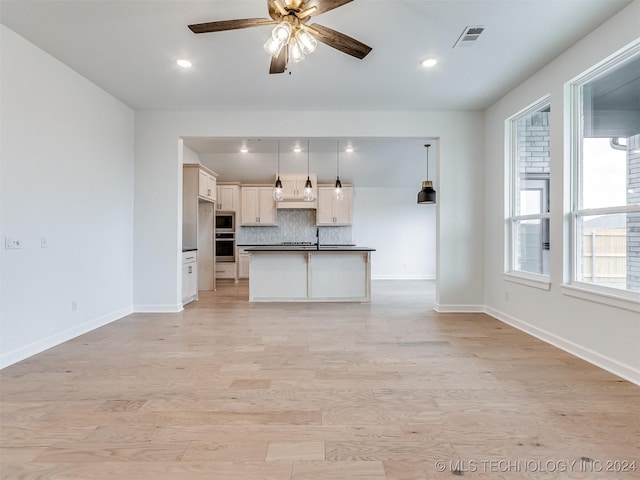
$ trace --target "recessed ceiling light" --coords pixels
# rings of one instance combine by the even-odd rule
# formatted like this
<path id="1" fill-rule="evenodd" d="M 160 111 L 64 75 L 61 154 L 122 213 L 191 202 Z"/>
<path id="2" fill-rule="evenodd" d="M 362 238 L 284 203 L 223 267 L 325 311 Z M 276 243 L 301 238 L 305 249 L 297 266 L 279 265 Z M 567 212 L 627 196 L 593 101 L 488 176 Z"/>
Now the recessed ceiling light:
<path id="1" fill-rule="evenodd" d="M 192 64 L 189 60 L 183 59 L 179 59 L 175 62 L 181 67 L 185 68 L 189 68 L 193 65 Z"/>
<path id="2" fill-rule="evenodd" d="M 421 63 L 422 66 L 428 68 L 435 66 L 437 64 L 437 60 L 434 58 L 430 58 L 423 60 Z"/>

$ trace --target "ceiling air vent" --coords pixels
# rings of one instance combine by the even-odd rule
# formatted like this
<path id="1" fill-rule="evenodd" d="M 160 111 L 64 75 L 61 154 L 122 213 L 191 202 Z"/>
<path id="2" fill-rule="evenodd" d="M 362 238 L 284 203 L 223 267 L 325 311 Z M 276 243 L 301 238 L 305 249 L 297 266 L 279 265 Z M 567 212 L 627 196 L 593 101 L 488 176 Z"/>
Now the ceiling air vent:
<path id="1" fill-rule="evenodd" d="M 468 26 L 464 28 L 462 33 L 454 45 L 453 48 L 473 46 L 480 36 L 485 29 L 485 26 Z"/>

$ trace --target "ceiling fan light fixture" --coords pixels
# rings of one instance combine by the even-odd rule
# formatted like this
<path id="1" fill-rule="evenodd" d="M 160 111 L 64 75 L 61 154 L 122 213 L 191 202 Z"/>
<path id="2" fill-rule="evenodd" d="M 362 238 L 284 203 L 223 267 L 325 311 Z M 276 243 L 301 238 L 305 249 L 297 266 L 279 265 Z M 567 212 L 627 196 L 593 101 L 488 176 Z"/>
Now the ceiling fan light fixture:
<path id="1" fill-rule="evenodd" d="M 296 32 L 295 37 L 304 54 L 308 55 L 316 49 L 318 41 L 309 33 L 303 29 L 300 29 Z"/>
<path id="2" fill-rule="evenodd" d="M 284 43 L 280 41 L 272 36 L 267 41 L 263 46 L 266 51 L 274 58 L 278 58 L 283 47 L 284 47 Z"/>
<path id="3" fill-rule="evenodd" d="M 294 63 L 299 62 L 305 59 L 305 55 L 302 48 L 300 44 L 295 37 L 291 39 L 289 46 L 289 61 Z"/>
<path id="4" fill-rule="evenodd" d="M 291 36 L 292 28 L 290 23 L 283 21 L 276 25 L 272 31 L 272 35 L 273 39 L 280 41 L 284 46 L 288 43 Z"/>

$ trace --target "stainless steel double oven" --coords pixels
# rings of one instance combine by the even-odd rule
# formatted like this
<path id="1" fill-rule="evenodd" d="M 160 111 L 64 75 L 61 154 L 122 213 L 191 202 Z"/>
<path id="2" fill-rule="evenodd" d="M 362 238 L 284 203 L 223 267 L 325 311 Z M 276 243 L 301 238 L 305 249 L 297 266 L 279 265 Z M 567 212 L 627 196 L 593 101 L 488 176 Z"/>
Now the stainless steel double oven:
<path id="1" fill-rule="evenodd" d="M 235 231 L 235 213 L 231 212 L 216 212 L 215 250 L 216 262 L 234 262 L 236 254 Z"/>

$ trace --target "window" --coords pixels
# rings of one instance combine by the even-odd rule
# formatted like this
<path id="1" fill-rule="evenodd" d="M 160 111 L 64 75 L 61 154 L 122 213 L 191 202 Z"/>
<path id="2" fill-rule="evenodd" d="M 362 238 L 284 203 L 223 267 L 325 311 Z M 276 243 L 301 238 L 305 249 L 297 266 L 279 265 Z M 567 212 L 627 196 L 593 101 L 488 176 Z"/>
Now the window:
<path id="1" fill-rule="evenodd" d="M 522 274 L 548 282 L 549 268 L 549 194 L 550 172 L 550 110 L 549 99 L 545 98 L 508 119 L 506 127 L 507 133 L 510 196 L 507 217 L 506 234 L 508 238 L 509 252 L 506 271 L 518 275 Z"/>
<path id="2" fill-rule="evenodd" d="M 634 300 L 640 299 L 640 243 L 640 43 L 584 75 L 570 85 L 572 113 L 571 122 L 572 148 L 572 194 L 573 200 L 571 220 L 572 234 L 572 269 L 571 284 L 591 291 L 628 297 Z"/>

